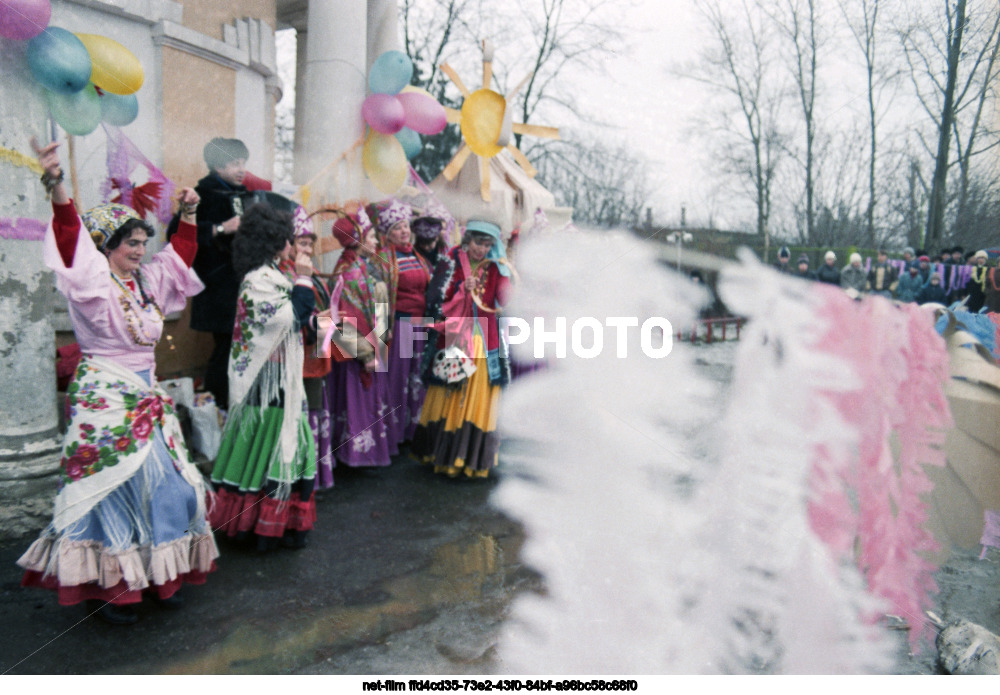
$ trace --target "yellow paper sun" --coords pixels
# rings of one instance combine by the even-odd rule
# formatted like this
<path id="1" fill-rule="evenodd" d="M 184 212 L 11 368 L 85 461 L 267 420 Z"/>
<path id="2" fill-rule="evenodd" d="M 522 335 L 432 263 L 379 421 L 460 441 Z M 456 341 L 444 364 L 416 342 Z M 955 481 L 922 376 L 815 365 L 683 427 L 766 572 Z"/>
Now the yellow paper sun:
<path id="1" fill-rule="evenodd" d="M 490 183 L 489 160 L 506 148 L 530 178 L 538 173 L 526 156 L 511 141 L 512 133 L 559 139 L 559 128 L 513 123 L 508 105 L 528 81 L 533 73 L 525 77 L 506 97 L 488 88 L 492 77 L 492 59 L 493 49 L 489 41 L 483 41 L 483 87 L 471 93 L 451 66 L 445 63 L 439 67 L 456 86 L 464 98 L 461 110 L 446 108 L 448 123 L 459 124 L 464 140 L 463 145 L 442 172 L 446 180 L 453 181 L 471 154 L 476 154 L 479 160 L 481 198 L 485 201 L 490 201 Z"/>

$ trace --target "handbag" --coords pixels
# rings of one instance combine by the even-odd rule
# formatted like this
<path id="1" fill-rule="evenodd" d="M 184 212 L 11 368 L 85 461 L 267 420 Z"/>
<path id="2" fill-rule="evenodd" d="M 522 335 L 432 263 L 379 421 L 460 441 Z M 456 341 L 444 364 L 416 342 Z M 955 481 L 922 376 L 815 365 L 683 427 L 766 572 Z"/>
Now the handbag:
<path id="1" fill-rule="evenodd" d="M 432 374 L 437 378 L 449 384 L 459 383 L 470 376 L 477 370 L 472 358 L 468 357 L 459 347 L 453 345 L 439 350 L 434 357 L 432 365 Z"/>

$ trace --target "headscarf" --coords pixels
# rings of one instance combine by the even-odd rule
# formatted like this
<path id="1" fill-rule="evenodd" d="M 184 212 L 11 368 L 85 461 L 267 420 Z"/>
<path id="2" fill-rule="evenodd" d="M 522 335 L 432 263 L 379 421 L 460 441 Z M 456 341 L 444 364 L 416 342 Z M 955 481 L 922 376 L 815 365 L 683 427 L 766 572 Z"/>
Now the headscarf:
<path id="1" fill-rule="evenodd" d="M 425 240 L 435 240 L 439 238 L 445 224 L 443 220 L 432 216 L 426 215 L 412 219 L 410 225 L 416 237 Z"/>
<path id="2" fill-rule="evenodd" d="M 495 241 L 486 258 L 495 262 L 501 275 L 505 277 L 510 277 L 511 271 L 507 263 L 506 250 L 501 237 L 501 230 L 496 224 L 481 220 L 469 220 L 466 225 L 466 232 L 481 234 L 492 237 Z"/>

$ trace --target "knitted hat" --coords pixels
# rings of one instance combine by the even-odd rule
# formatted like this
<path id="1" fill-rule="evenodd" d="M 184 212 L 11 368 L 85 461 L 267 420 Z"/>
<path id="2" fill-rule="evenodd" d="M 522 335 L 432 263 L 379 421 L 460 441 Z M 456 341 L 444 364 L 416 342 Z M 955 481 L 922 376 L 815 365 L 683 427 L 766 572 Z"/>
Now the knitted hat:
<path id="1" fill-rule="evenodd" d="M 914 249 L 911 247 L 906 247 L 902 250 L 904 255 L 908 253 L 912 256 L 915 254 Z"/>
<path id="2" fill-rule="evenodd" d="M 396 199 L 392 199 L 388 206 L 383 209 L 379 210 L 376 225 L 377 232 L 381 235 L 386 235 L 398 223 L 404 221 L 409 221 L 412 216 L 412 210 L 409 205 L 403 203 Z"/>
<path id="3" fill-rule="evenodd" d="M 802 253 L 799 257 L 797 261 L 798 265 L 804 263 L 808 265 L 810 262 L 808 255 L 806 253 Z"/>
<path id="4" fill-rule="evenodd" d="M 779 249 L 778 256 L 780 258 L 790 258 L 790 251 L 787 246 L 783 246 Z"/>
<path id="5" fill-rule="evenodd" d="M 983 258 L 984 260 L 988 260 L 988 253 L 984 250 L 979 250 L 974 254 L 973 259 Z"/>
<path id="6" fill-rule="evenodd" d="M 836 255 L 832 250 L 828 250 L 825 255 L 824 258 L 826 260 L 830 260 L 835 261 L 836 259 Z"/>
<path id="7" fill-rule="evenodd" d="M 925 255 L 920 255 L 917 260 L 920 262 L 925 262 L 929 263 L 931 261 L 930 260 L 929 256 Z"/>
<path id="8" fill-rule="evenodd" d="M 314 231 L 312 219 L 309 216 L 304 207 L 298 206 L 293 215 L 294 238 L 305 236 L 312 236 L 314 241 L 317 237 Z"/>
<path id="9" fill-rule="evenodd" d="M 114 234 L 117 229 L 130 220 L 140 220 L 139 216 L 132 208 L 116 203 L 109 203 L 92 208 L 81 215 L 81 219 L 98 249 L 104 251 L 108 242 Z"/>
<path id="10" fill-rule="evenodd" d="M 850 263 L 853 264 L 856 262 L 860 264 L 862 262 L 862 258 L 860 254 L 855 252 L 850 255 L 849 260 Z"/>

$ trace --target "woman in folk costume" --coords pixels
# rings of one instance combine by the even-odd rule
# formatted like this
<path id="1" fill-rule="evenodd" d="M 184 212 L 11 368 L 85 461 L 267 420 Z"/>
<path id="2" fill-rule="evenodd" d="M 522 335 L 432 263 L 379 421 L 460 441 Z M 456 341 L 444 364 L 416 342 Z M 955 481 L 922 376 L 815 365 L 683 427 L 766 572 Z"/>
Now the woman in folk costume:
<path id="1" fill-rule="evenodd" d="M 330 454 L 322 455 L 318 452 L 330 452 L 331 420 L 329 411 L 324 407 L 323 389 L 332 366 L 330 356 L 317 355 L 317 343 L 321 338 L 311 324 L 302 328 L 304 348 L 303 383 L 308 409 L 309 424 L 313 434 L 317 452 L 316 486 L 321 489 L 333 488 L 332 461 Z M 294 233 L 294 254 L 312 257 L 317 236 L 314 232 L 313 221 L 303 207 L 299 206 L 293 215 Z M 314 272 L 311 278 L 315 300 L 314 315 L 319 316 L 328 313 L 331 301 L 331 289 L 324 278 Z M 294 259 L 290 258 L 282 261 L 280 268 L 293 283 L 296 279 Z"/>
<path id="2" fill-rule="evenodd" d="M 218 553 L 205 513 L 206 492 L 201 475 L 189 459 L 171 399 L 156 385 L 154 348 L 163 331 L 163 316 L 181 309 L 203 286 L 190 266 L 197 250 L 195 210 L 199 196 L 189 187 L 179 193 L 181 220 L 178 233 L 150 262 L 140 266 L 152 229 L 129 208 L 115 203 L 99 206 L 79 217 L 64 188 L 55 142 L 41 149 L 33 142 L 45 174 L 42 178 L 52 198 L 54 214 L 44 240 L 43 259 L 55 272 L 57 287 L 66 296 L 74 331 L 84 356 L 67 391 L 67 431 L 52 521 L 18 562 L 26 571 L 21 584 L 56 590 L 62 606 L 85 601 L 100 619 L 116 624 L 132 624 L 138 619 L 131 606 L 141 601 L 144 593 L 172 609 L 182 605 L 178 590 L 183 583 L 201 584 L 214 568 Z M 84 224 L 89 234 L 78 233 Z"/>
<path id="3" fill-rule="evenodd" d="M 389 345 L 387 371 L 390 405 L 392 409 L 390 437 L 396 444 L 411 440 L 418 422 L 425 392 L 420 373 L 422 352 L 426 337 L 419 321 L 414 325 L 412 317 L 425 317 L 427 287 L 434 269 L 422 255 L 418 254 L 413 246 L 409 221 L 412 213 L 410 207 L 394 199 L 389 206 L 380 212 L 377 225 L 387 261 L 392 264 L 391 275 L 395 280 L 394 316 L 391 341 Z"/>
<path id="4" fill-rule="evenodd" d="M 390 413 L 385 366 L 390 314 L 388 289 L 376 253 L 376 234 L 362 209 L 357 219 L 347 216 L 338 218 L 333 226 L 333 233 L 344 249 L 333 272 L 334 281 L 342 284 L 338 305 L 341 327 L 333 338 L 336 348 L 334 363 L 327 381 L 327 405 L 334 421 L 331 450 L 337 461 L 351 467 L 390 465 L 393 452 L 388 424 Z"/>
<path id="5" fill-rule="evenodd" d="M 499 328 L 499 308 L 509 287 L 513 268 L 508 264 L 498 225 L 485 221 L 469 220 L 463 243 L 451 251 L 438 265 L 428 291 L 428 316 L 444 318 L 448 331 L 437 335 L 436 345 L 428 346 L 424 360 L 424 378 L 429 384 L 419 424 L 414 436 L 412 451 L 422 462 L 433 465 L 436 472 L 452 476 L 485 477 L 498 461 L 499 437 L 496 426 L 500 390 L 511 381 L 507 347 Z M 431 370 L 432 356 L 457 336 L 469 351 L 465 354 L 474 361 L 475 371 L 456 385 L 446 383 Z"/>
<path id="6" fill-rule="evenodd" d="M 255 538 L 258 551 L 267 551 L 279 546 L 302 549 L 315 521 L 314 481 L 316 470 L 315 444 L 308 423 L 303 382 L 303 347 L 300 328 L 315 319 L 312 314 L 315 300 L 311 278 L 313 270 L 309 257 L 301 254 L 296 258 L 294 283 L 279 270 L 279 263 L 292 255 L 292 216 L 264 204 L 256 204 L 245 213 L 233 245 L 234 270 L 242 276 L 229 370 L 229 416 L 211 478 L 217 490 L 218 502 L 211 515 L 212 526 L 239 540 Z"/>

